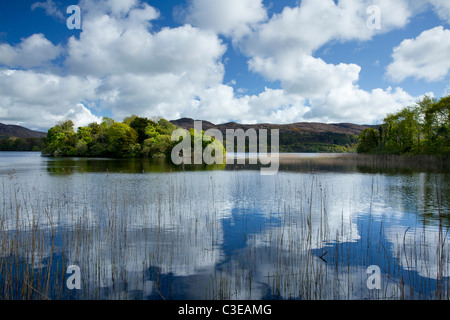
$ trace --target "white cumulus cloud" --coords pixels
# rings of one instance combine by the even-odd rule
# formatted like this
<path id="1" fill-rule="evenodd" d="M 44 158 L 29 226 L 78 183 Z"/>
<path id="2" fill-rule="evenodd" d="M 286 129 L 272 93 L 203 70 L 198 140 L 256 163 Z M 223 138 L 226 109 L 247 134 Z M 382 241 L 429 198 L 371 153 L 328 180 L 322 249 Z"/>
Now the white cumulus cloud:
<path id="1" fill-rule="evenodd" d="M 0 107 L 7 109 L 7 114 L 3 117 L 0 111 L 0 122 L 7 123 L 22 123 L 27 126 L 42 128 L 48 128 L 54 125 L 58 121 L 68 115 L 70 110 L 77 110 L 77 106 L 83 101 L 92 101 L 97 98 L 96 89 L 99 85 L 99 80 L 91 77 L 81 78 L 74 76 L 68 76 L 64 77 L 56 75 L 31 71 L 0 69 Z M 78 111 L 85 112 L 78 107 Z"/>
<path id="2" fill-rule="evenodd" d="M 393 62 L 387 68 L 387 75 L 395 81 L 401 82 L 407 78 L 412 77 L 418 79 L 423 79 L 429 82 L 443 80 L 449 74 L 450 68 L 450 31 L 441 26 L 422 32 L 417 38 L 404 40 L 398 47 L 394 48 L 393 56 Z"/>
<path id="3" fill-rule="evenodd" d="M 14 46 L 7 44 L 0 44 L 0 65 L 3 65 L 14 68 L 18 67 L 25 68 L 47 66 L 49 62 L 57 58 L 62 52 L 62 47 L 55 45 L 47 39 L 44 35 L 39 33 L 24 39 L 18 44 Z"/>
<path id="4" fill-rule="evenodd" d="M 251 32 L 253 27 L 258 23 L 267 19 L 267 12 L 261 0 L 191 0 L 188 8 L 185 13 L 185 21 L 193 25 L 203 29 L 208 29 L 220 34 L 238 39 Z"/>
<path id="5" fill-rule="evenodd" d="M 447 23 L 450 23 L 450 2 L 447 0 L 430 0 L 430 2 L 434 7 L 436 12 L 440 18 L 447 21 Z"/>

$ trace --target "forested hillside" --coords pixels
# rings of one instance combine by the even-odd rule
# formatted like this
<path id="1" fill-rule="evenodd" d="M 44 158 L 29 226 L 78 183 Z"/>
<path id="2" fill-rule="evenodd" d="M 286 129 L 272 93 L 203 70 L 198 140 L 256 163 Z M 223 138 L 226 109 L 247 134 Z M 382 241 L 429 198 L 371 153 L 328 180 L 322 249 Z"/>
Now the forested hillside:
<path id="1" fill-rule="evenodd" d="M 44 139 L 46 137 L 46 133 L 37 131 L 30 130 L 26 128 L 20 126 L 14 125 L 7 125 L 0 123 L 0 151 L 40 151 L 43 145 Z"/>
<path id="2" fill-rule="evenodd" d="M 366 129 L 372 127 L 345 123 L 341 124 L 305 123 L 296 123 L 283 125 L 265 124 L 258 124 L 252 125 L 244 124 L 240 124 L 233 122 L 216 125 L 207 121 L 202 121 L 203 130 L 214 129 L 220 130 L 225 138 L 227 129 L 232 129 L 234 130 L 241 129 L 245 131 L 252 129 L 258 130 L 263 129 L 268 130 L 269 135 L 271 129 L 277 129 L 280 133 L 280 152 L 328 152 L 332 153 L 345 152 L 356 152 L 356 148 L 358 143 L 358 138 L 361 132 Z M 189 129 L 194 127 L 194 119 L 184 118 L 170 122 L 181 128 Z"/>

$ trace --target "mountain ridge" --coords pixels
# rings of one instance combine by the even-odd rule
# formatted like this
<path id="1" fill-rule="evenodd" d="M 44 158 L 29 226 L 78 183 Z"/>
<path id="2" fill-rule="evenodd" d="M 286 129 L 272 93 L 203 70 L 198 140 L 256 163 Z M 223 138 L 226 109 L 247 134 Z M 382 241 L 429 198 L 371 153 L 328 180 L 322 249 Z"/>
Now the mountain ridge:
<path id="1" fill-rule="evenodd" d="M 360 125 L 349 123 L 335 123 L 330 124 L 314 122 L 300 122 L 288 124 L 270 124 L 266 123 L 258 124 L 239 124 L 235 122 L 230 122 L 216 125 L 208 121 L 202 121 L 202 130 L 217 129 L 225 136 L 227 129 L 242 129 L 245 131 L 251 129 L 259 130 L 264 129 L 269 130 L 274 129 L 278 129 L 280 134 L 280 152 L 328 152 L 332 153 L 339 152 L 355 152 L 360 133 L 365 129 L 370 128 L 375 128 L 378 126 L 370 125 Z M 181 119 L 169 121 L 178 127 L 188 130 L 194 127 L 194 120 L 191 118 L 181 118 Z"/>
<path id="2" fill-rule="evenodd" d="M 272 124 L 268 123 L 250 124 L 239 124 L 235 122 L 231 122 L 220 124 L 213 124 L 212 122 L 201 120 L 195 120 L 191 118 L 183 118 L 176 120 L 172 120 L 169 122 L 177 126 L 188 130 L 194 127 L 194 121 L 202 121 L 202 128 L 206 130 L 214 128 L 222 131 L 228 129 L 248 129 L 252 128 L 257 129 L 278 129 L 282 132 L 291 129 L 298 129 L 304 132 L 330 132 L 335 133 L 359 135 L 364 129 L 377 127 L 373 125 L 361 125 L 350 123 L 329 123 L 331 124 L 316 122 L 298 122 L 286 124 Z"/>
<path id="3" fill-rule="evenodd" d="M 226 129 L 248 129 L 252 128 L 257 129 L 278 129 L 282 132 L 291 129 L 298 129 L 304 132 L 327 132 L 357 135 L 366 128 L 377 127 L 372 125 L 361 125 L 350 123 L 335 123 L 305 122 L 299 122 L 284 124 L 272 124 L 268 123 L 248 124 L 241 124 L 234 122 L 230 122 L 219 124 L 215 124 L 209 121 L 201 120 L 195 120 L 191 118 L 181 118 L 179 119 L 169 121 L 173 124 L 184 129 L 188 130 L 194 127 L 194 121 L 202 121 L 202 128 L 206 130 L 214 128 L 225 132 Z M 0 123 L 0 138 L 45 138 L 48 133 L 32 130 L 22 126 L 16 125 L 11 125 Z"/>
<path id="4" fill-rule="evenodd" d="M 40 151 L 43 145 L 45 137 L 47 136 L 47 133 L 28 129 L 22 126 L 14 125 L 7 125 L 0 122 L 0 151 Z"/>
<path id="5" fill-rule="evenodd" d="M 32 130 L 22 126 L 16 125 L 9 125 L 1 123 L 0 124 L 0 138 L 2 139 L 17 138 L 45 138 L 47 134 L 48 133 Z"/>

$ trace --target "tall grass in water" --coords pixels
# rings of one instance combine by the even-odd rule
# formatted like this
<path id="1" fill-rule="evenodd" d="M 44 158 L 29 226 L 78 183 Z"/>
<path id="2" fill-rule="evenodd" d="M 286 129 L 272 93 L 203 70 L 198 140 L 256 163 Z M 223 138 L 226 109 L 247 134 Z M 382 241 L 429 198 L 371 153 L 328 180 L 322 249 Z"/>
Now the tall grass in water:
<path id="1" fill-rule="evenodd" d="M 320 174 L 281 174 L 263 179 L 255 172 L 238 171 L 234 172 L 208 173 L 179 173 L 164 175 L 114 175 L 78 174 L 75 191 L 69 176 L 52 179 L 53 188 L 51 193 L 22 181 L 13 174 L 2 179 L 0 222 L 0 299 L 282 299 L 449 299 L 447 230 L 443 221 L 437 228 L 406 227 L 384 223 L 371 214 L 380 187 L 374 179 L 367 186 L 370 190 L 367 206 L 368 214 L 359 220 L 352 214 L 359 209 L 349 199 L 336 203 L 339 192 Z M 366 268 L 371 265 L 379 265 L 382 271 L 382 289 L 368 290 Z M 68 265 L 78 265 L 81 269 L 81 290 L 70 291 L 66 285 Z M 439 220 L 444 220 L 445 210 L 438 180 L 436 187 Z M 360 190 L 353 190 L 357 199 Z"/>

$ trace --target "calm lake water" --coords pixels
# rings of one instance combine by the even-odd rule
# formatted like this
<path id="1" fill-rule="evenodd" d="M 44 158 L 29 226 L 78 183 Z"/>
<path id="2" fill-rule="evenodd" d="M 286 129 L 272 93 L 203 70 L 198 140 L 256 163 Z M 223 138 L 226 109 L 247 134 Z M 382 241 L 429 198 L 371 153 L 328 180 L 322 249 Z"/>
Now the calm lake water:
<path id="1" fill-rule="evenodd" d="M 421 163 L 410 165 L 394 161 L 386 162 L 353 155 L 285 155 L 281 161 L 279 173 L 273 176 L 261 176 L 258 166 L 232 165 L 208 167 L 175 167 L 163 160 L 59 159 L 41 157 L 39 153 L 0 153 L 0 299 L 256 299 L 448 299 L 450 270 L 448 232 L 450 224 L 450 175 L 446 168 Z M 68 266 L 78 266 L 81 289 L 70 290 L 67 285 L 71 273 L 66 273 Z M 370 266 L 377 266 L 381 274 L 371 272 Z"/>

